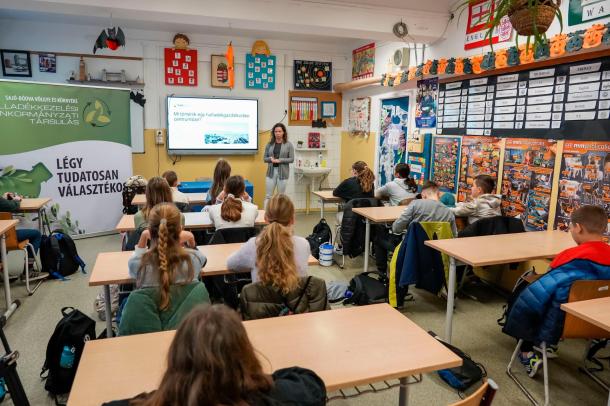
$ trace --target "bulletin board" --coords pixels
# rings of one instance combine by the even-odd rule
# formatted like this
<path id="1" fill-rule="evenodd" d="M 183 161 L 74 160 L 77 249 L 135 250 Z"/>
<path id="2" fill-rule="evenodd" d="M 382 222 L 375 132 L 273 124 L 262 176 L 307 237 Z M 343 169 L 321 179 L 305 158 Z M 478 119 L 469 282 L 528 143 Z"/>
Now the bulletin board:
<path id="1" fill-rule="evenodd" d="M 342 127 L 342 93 L 309 91 L 289 91 L 288 114 L 289 121 L 287 122 L 292 126 L 311 126 L 312 119 L 301 119 L 300 120 L 300 115 L 293 114 L 293 109 L 295 104 L 290 102 L 294 99 L 292 98 L 307 99 L 311 99 L 315 98 L 317 102 L 316 119 L 322 118 L 322 102 L 334 102 L 336 106 L 336 114 L 334 118 L 324 118 L 328 126 L 337 127 Z M 294 117 L 299 117 L 295 120 Z"/>

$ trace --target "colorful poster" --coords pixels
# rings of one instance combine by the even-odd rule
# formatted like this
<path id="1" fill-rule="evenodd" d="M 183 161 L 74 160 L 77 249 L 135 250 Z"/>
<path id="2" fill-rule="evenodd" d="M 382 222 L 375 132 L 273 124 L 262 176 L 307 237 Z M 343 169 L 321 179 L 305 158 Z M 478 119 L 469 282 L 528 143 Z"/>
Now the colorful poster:
<path id="1" fill-rule="evenodd" d="M 381 101 L 381 107 L 380 130 L 378 156 L 378 186 L 383 186 L 387 182 L 392 180 L 394 168 L 396 164 L 405 162 L 406 154 L 406 136 L 408 129 L 408 115 L 409 97 L 399 97 L 401 98 L 386 99 Z"/>
<path id="2" fill-rule="evenodd" d="M 512 217 L 521 218 L 527 230 L 547 230 L 556 150 L 556 142 L 552 140 L 534 139 L 514 139 L 510 138 L 506 140 L 502 187 L 502 207 L 503 215 Z"/>
<path id="3" fill-rule="evenodd" d="M 458 170 L 460 151 L 460 137 L 442 136 L 434 136 L 432 142 L 432 162 L 430 179 L 439 185 L 440 189 L 446 192 L 457 193 L 458 177 Z"/>
<path id="4" fill-rule="evenodd" d="M 415 114 L 415 122 L 417 128 L 432 128 L 436 126 L 437 93 L 438 87 L 438 78 L 431 78 L 417 81 L 416 109 Z"/>
<path id="5" fill-rule="evenodd" d="M 479 175 L 489 175 L 497 181 L 498 177 L 500 154 L 500 139 L 494 137 L 472 136 L 464 136 L 462 139 L 462 145 L 460 171 L 457 200 L 458 202 L 471 201 L 470 190 L 475 177 Z"/>
<path id="6" fill-rule="evenodd" d="M 246 75 L 245 83 L 247 88 L 251 89 L 266 90 L 275 90 L 276 56 L 272 55 L 267 56 L 263 54 L 252 55 L 251 53 L 246 53 L 246 67 L 245 71 Z"/>
<path id="7" fill-rule="evenodd" d="M 594 142 L 566 140 L 564 144 L 559 185 L 559 190 L 554 228 L 567 231 L 570 224 L 570 216 L 572 211 L 583 205 L 595 205 L 604 207 L 610 218 L 610 142 Z M 610 238 L 610 222 L 607 227 L 606 236 Z"/>
<path id="8" fill-rule="evenodd" d="M 367 135 L 370 131 L 370 117 L 371 97 L 366 97 L 364 98 L 350 99 L 349 112 L 348 131 L 353 135 Z"/>
<path id="9" fill-rule="evenodd" d="M 122 193 L 123 183 L 132 173 L 132 152 L 130 144 L 130 106 L 129 89 L 122 90 L 66 85 L 0 81 L 0 133 L 3 137 L 0 159 L 0 193 L 13 192 L 26 197 L 48 197 L 53 200 L 47 213 L 51 222 L 51 229 L 60 228 L 71 234 L 86 234 L 113 230 L 122 214 Z"/>
<path id="10" fill-rule="evenodd" d="M 375 43 L 370 43 L 352 51 L 352 80 L 354 80 L 372 77 L 374 73 L 375 57 Z"/>
<path id="11" fill-rule="evenodd" d="M 294 60 L 294 90 L 311 90 L 328 91 L 332 90 L 332 62 L 305 61 L 301 60 Z"/>
<path id="12" fill-rule="evenodd" d="M 468 8 L 469 13 L 467 23 L 464 49 L 466 50 L 488 46 L 490 45 L 489 37 L 486 37 L 489 23 L 493 15 L 495 8 L 495 4 L 493 0 L 470 1 Z M 500 24 L 495 28 L 492 34 L 492 45 L 510 40 L 512 36 L 512 26 L 508 17 L 507 15 L 501 19 Z"/>
<path id="13" fill-rule="evenodd" d="M 193 49 L 185 50 L 181 49 L 165 48 L 164 54 L 165 68 L 164 74 L 165 78 L 165 84 L 175 86 L 197 86 L 197 71 L 198 67 L 197 62 L 197 50 Z"/>
<path id="14" fill-rule="evenodd" d="M 610 2 L 607 0 L 569 0 L 568 21 L 568 25 L 571 26 L 580 24 L 606 17 L 606 16 L 610 15 Z"/>
<path id="15" fill-rule="evenodd" d="M 413 150 L 409 150 L 407 160 L 410 167 L 410 175 L 416 182 L 420 190 L 424 183 L 429 178 L 430 164 L 429 166 L 430 158 L 430 147 L 432 134 L 420 134 L 421 142 L 421 148 L 417 148 L 417 151 Z M 408 141 L 411 139 L 413 134 L 410 134 Z"/>

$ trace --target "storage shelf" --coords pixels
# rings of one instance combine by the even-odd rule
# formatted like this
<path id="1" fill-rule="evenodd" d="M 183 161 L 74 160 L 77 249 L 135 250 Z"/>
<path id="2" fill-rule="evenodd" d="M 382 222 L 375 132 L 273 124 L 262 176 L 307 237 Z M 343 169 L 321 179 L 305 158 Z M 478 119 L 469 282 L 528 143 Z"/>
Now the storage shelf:
<path id="1" fill-rule="evenodd" d="M 94 87 L 111 87 L 120 88 L 139 89 L 143 89 L 146 85 L 143 83 L 138 83 L 134 81 L 121 82 L 119 81 L 108 81 L 94 80 L 86 81 L 72 80 L 68 79 L 67 82 L 71 84 L 87 85 Z"/>
<path id="2" fill-rule="evenodd" d="M 295 151 L 326 151 L 329 149 L 327 148 L 297 148 L 299 147 L 295 148 Z"/>

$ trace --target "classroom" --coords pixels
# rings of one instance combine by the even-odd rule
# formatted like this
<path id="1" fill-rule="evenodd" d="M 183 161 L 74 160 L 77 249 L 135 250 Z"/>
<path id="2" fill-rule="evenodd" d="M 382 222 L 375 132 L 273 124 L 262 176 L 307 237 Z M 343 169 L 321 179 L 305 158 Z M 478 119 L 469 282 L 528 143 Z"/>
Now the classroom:
<path id="1" fill-rule="evenodd" d="M 610 405 L 610 4 L 605 0 L 251 0 L 153 2 L 129 0 L 96 3 L 86 0 L 1 0 L 0 15 L 0 404 L 92 406 L 151 405 L 454 405 Z"/>

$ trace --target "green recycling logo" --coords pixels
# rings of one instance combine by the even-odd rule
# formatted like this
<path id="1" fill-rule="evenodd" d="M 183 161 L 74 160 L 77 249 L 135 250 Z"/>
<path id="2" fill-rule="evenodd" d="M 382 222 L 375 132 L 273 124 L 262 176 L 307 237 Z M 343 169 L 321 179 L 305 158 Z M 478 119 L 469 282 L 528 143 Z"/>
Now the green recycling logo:
<path id="1" fill-rule="evenodd" d="M 105 101 L 98 99 L 93 100 L 95 101 L 89 101 L 85 106 L 82 113 L 83 117 L 83 121 L 89 124 L 94 127 L 103 127 L 108 126 L 111 122 L 111 112 L 108 106 Z"/>

